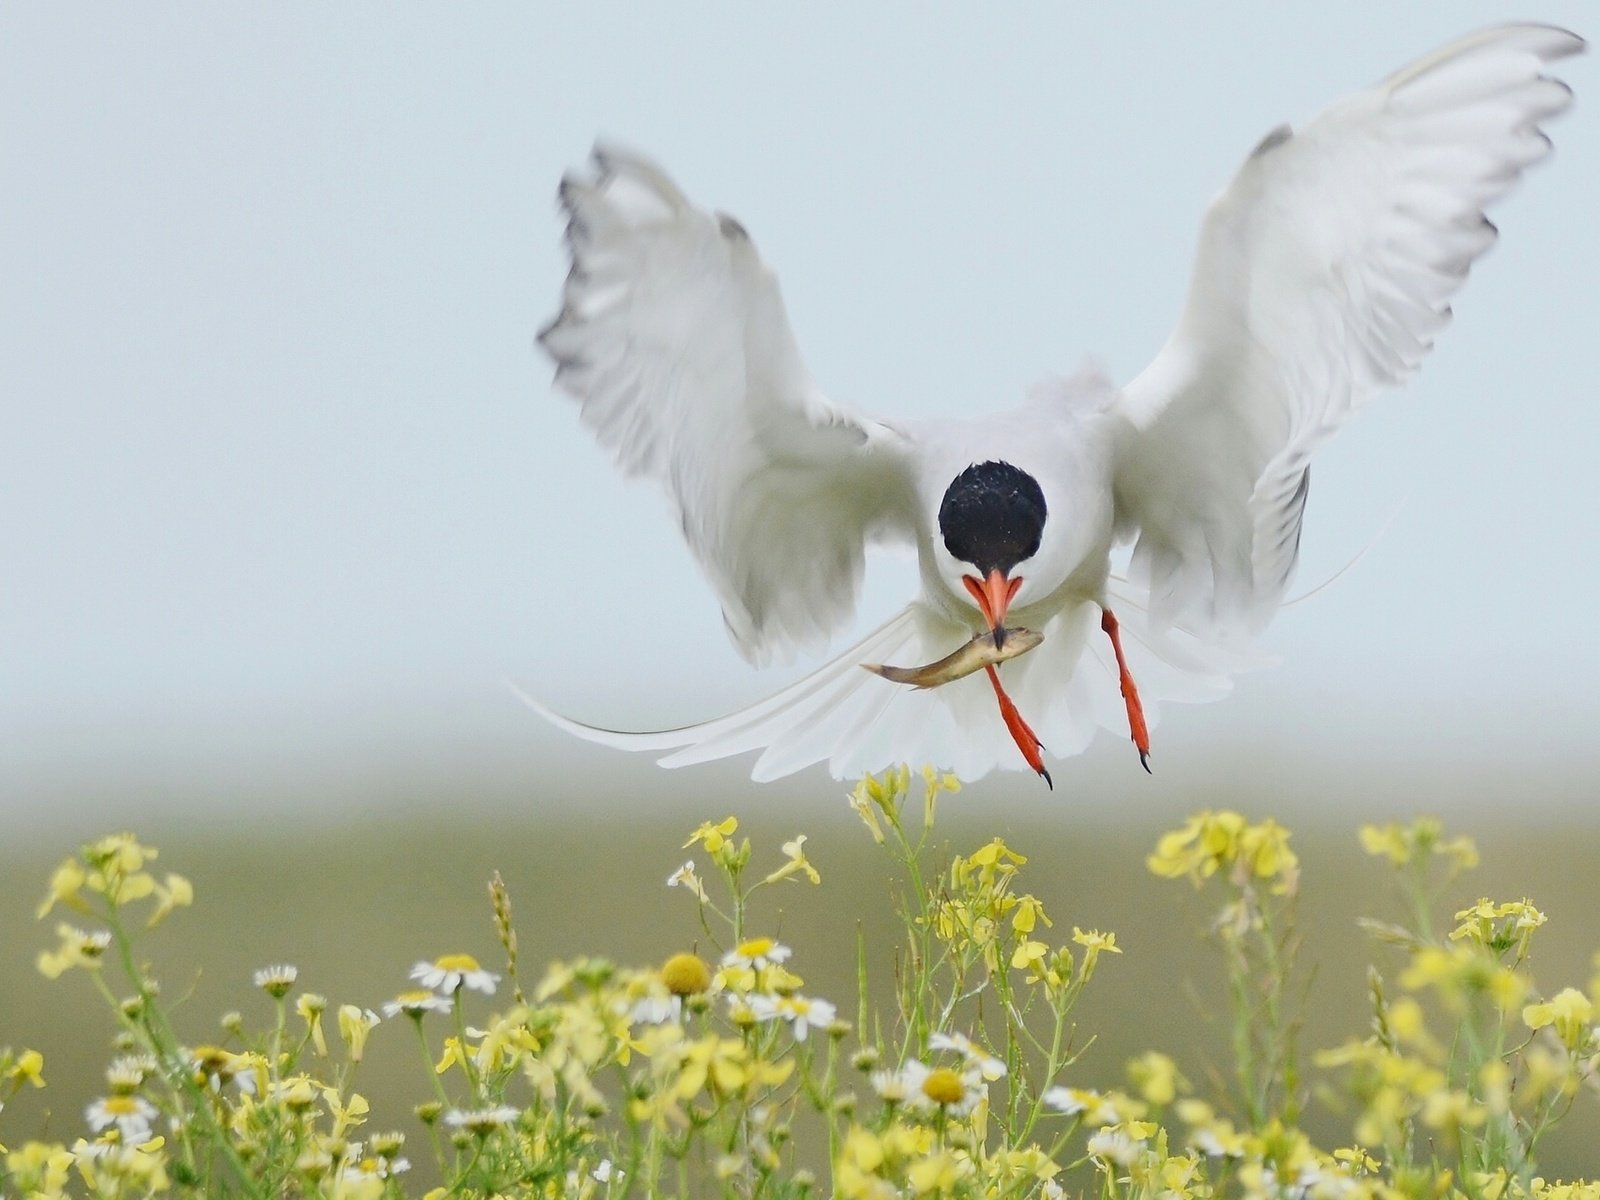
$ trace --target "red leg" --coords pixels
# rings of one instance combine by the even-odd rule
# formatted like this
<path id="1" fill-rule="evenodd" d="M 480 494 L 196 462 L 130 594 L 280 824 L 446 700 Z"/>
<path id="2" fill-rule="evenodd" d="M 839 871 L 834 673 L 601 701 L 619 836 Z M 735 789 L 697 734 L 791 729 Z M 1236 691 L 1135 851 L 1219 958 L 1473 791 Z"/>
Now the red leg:
<path id="1" fill-rule="evenodd" d="M 1119 671 L 1120 688 L 1125 702 L 1132 739 L 1139 753 L 1142 766 L 1150 772 L 1148 761 L 1150 750 L 1149 735 L 1136 685 L 1128 668 L 1120 640 L 1118 623 L 1110 609 L 1103 609 L 1102 628 L 1111 640 Z"/>
<path id="2" fill-rule="evenodd" d="M 995 667 L 991 665 L 985 668 L 996 694 L 1003 719 L 1028 765 L 1046 781 L 1047 785 L 1053 790 L 1053 782 L 1049 773 L 1044 766 L 1039 751 L 1044 747 L 1002 687 Z"/>

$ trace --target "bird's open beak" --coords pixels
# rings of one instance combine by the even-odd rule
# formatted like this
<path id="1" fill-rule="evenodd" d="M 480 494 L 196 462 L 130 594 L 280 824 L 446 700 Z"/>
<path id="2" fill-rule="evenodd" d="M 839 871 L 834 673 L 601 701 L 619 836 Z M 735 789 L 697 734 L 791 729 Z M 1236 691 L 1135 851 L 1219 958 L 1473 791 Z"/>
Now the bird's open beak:
<path id="1" fill-rule="evenodd" d="M 990 571 L 986 579 L 980 583 L 976 577 L 968 575 L 962 576 L 962 582 L 977 603 L 994 635 L 996 649 L 1002 648 L 1004 640 L 1004 617 L 1011 601 L 1022 582 L 1021 577 L 1009 579 L 997 568 Z"/>

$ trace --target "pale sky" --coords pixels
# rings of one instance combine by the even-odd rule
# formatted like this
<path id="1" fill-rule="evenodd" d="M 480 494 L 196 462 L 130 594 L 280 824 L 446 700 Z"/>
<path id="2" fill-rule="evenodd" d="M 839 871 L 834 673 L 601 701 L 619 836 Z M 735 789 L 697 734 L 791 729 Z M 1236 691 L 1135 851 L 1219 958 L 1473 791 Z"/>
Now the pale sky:
<path id="1" fill-rule="evenodd" d="M 531 335 L 553 312 L 564 271 L 554 187 L 600 134 L 650 153 L 701 203 L 736 214 L 780 275 L 803 353 L 829 394 L 869 412 L 910 416 L 1007 408 L 1035 378 L 1097 357 L 1118 381 L 1142 367 L 1174 321 L 1203 205 L 1267 128 L 1300 119 L 1470 28 L 1522 16 L 1597 34 L 1593 6 L 1568 0 L 1537 6 L 1188 5 L 329 5 L 0 7 L 0 802 L 27 819 L 213 789 L 268 812 L 288 794 L 500 768 L 525 781 L 603 772 L 621 788 L 654 787 L 655 766 L 562 738 L 516 704 L 506 677 L 580 718 L 644 728 L 707 717 L 762 696 L 795 674 L 747 669 L 657 495 L 617 477 L 551 382 Z M 1317 459 L 1297 593 L 1367 554 L 1327 592 L 1282 614 L 1263 640 L 1283 661 L 1216 706 L 1168 709 L 1156 742 L 1159 768 L 1195 781 L 1210 753 L 1428 762 L 1591 763 L 1600 665 L 1596 447 L 1600 445 L 1600 83 L 1593 55 L 1559 64 L 1578 105 L 1549 129 L 1558 148 L 1492 216 L 1503 236 L 1457 299 L 1455 321 L 1413 384 L 1374 403 Z M 892 560 L 869 574 L 863 629 L 909 597 L 911 569 Z M 1125 768 L 1132 750 L 1106 736 L 1081 769 Z M 729 786 L 746 763 L 673 780 L 677 787 Z M 836 791 L 816 767 L 795 786 Z"/>

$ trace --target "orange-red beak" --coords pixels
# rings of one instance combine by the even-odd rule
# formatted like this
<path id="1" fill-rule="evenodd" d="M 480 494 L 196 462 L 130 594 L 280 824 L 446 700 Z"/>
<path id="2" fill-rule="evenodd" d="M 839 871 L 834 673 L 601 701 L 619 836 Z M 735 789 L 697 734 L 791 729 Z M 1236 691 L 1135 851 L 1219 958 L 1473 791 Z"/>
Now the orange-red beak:
<path id="1" fill-rule="evenodd" d="M 968 575 L 962 576 L 962 582 L 977 603 L 995 637 L 996 647 L 1000 647 L 1003 641 L 1004 618 L 1011 601 L 1022 582 L 1021 577 L 1009 579 L 997 568 L 990 571 L 985 580 L 980 583 L 976 577 Z"/>

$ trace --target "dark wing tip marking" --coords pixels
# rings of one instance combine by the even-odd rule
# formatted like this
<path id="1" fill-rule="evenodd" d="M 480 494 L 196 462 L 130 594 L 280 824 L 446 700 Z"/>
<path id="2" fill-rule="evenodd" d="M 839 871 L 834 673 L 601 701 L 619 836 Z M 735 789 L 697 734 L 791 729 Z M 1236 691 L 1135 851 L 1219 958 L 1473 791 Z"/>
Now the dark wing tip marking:
<path id="1" fill-rule="evenodd" d="M 1250 153 L 1249 158 L 1253 159 L 1264 155 L 1293 137 L 1293 129 L 1289 124 L 1285 123 L 1274 128 L 1267 133 Z"/>
<path id="2" fill-rule="evenodd" d="M 716 215 L 720 233 L 731 240 L 740 241 L 750 241 L 750 235 L 743 225 L 736 219 L 730 215 L 719 211 Z"/>

